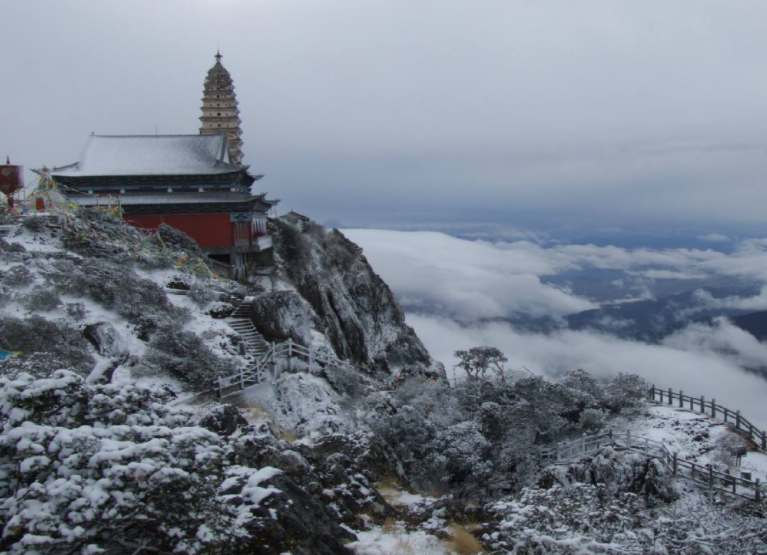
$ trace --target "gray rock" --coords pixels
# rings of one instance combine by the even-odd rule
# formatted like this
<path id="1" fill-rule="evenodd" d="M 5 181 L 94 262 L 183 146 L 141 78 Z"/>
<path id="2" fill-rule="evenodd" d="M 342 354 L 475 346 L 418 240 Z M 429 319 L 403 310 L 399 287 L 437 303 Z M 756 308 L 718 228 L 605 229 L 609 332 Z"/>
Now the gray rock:
<path id="1" fill-rule="evenodd" d="M 337 230 L 328 230 L 316 224 L 308 226 L 303 232 L 288 224 L 278 220 L 273 224 L 274 244 L 280 268 L 312 309 L 315 325 L 329 340 L 338 356 L 365 365 L 373 371 L 388 374 L 405 368 L 444 376 L 444 369 L 433 361 L 413 329 L 406 325 L 404 313 L 390 289 L 373 270 L 359 247 Z M 273 304 L 279 305 L 284 299 L 277 299 Z M 280 293 L 270 293 L 266 296 L 282 295 Z M 263 333 L 270 330 L 258 328 Z"/>
<path id="2" fill-rule="evenodd" d="M 110 322 L 100 322 L 88 325 L 83 330 L 84 337 L 96 348 L 97 352 L 103 356 L 112 357 L 120 357 L 126 354 L 128 350 L 121 335 Z"/>
<path id="3" fill-rule="evenodd" d="M 296 291 L 280 291 L 271 293 L 265 293 L 255 297 L 251 305 L 251 317 L 259 332 L 269 341 L 283 341 L 290 339 L 303 345 L 309 345 L 311 338 L 311 323 L 319 324 L 319 321 L 314 314 L 312 308 Z"/>

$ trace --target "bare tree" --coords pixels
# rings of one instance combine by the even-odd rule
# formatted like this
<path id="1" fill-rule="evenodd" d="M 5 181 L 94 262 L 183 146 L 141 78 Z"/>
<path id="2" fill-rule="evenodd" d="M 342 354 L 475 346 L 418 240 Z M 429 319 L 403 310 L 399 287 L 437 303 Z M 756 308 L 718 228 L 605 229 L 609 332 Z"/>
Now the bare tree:
<path id="1" fill-rule="evenodd" d="M 503 381 L 505 381 L 504 369 L 504 364 L 508 361 L 507 357 L 497 348 L 489 346 L 480 346 L 465 350 L 455 351 L 454 356 L 460 360 L 455 366 L 464 370 L 470 379 L 484 378 L 487 371 L 492 371 Z"/>

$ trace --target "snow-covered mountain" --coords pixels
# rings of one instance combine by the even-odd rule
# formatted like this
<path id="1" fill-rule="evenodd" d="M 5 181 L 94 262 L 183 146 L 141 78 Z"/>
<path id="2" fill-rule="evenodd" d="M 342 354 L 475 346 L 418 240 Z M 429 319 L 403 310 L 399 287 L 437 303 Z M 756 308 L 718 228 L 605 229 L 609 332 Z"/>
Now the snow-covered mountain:
<path id="1" fill-rule="evenodd" d="M 611 428 L 633 430 L 636 435 L 663 441 L 682 457 L 704 467 L 731 468 L 730 448 L 744 445 L 749 451 L 742 469 L 765 481 L 767 461 L 754 445 L 718 421 L 675 408 L 647 406 L 645 382 L 627 374 L 601 384 L 583 371 L 570 372 L 558 381 L 500 370 L 451 385 L 410 327 L 390 289 L 371 268 L 360 249 L 339 232 L 315 225 L 299 228 L 279 220 L 270 223 L 275 240 L 275 265 L 242 284 L 216 278 L 193 242 L 169 227 L 147 236 L 107 213 L 92 211 L 51 219 L 23 218 L 0 243 L 0 350 L 19 353 L 0 362 L 0 551 L 11 553 L 238 553 L 291 554 L 500 553 L 739 553 L 765 550 L 764 502 L 745 501 L 722 494 L 706 496 L 650 455 L 613 444 L 551 466 L 555 444 Z M 221 402 L 210 392 L 217 379 L 253 366 L 261 352 L 242 348 L 241 341 L 253 332 L 270 342 L 290 340 L 326 362 L 287 361 L 268 379 L 244 389 L 230 388 Z M 248 314 L 257 332 L 235 329 L 227 318 L 235 312 Z"/>

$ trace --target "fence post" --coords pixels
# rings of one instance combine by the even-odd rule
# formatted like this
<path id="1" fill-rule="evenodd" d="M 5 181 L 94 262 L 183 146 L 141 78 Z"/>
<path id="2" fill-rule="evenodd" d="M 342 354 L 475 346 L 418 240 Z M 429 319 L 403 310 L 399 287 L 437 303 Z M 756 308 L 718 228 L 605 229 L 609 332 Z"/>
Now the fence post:
<path id="1" fill-rule="evenodd" d="M 675 476 L 677 474 L 678 464 L 678 454 L 679 453 L 675 452 L 673 454 L 672 471 Z"/>
<path id="2" fill-rule="evenodd" d="M 713 488 L 714 481 L 713 472 L 713 466 L 709 465 L 709 487 L 712 488 Z"/>
<path id="3" fill-rule="evenodd" d="M 585 455 L 586 451 L 586 440 L 587 434 L 584 432 L 582 436 L 582 442 L 581 440 L 582 446 L 582 451 Z"/>
<path id="4" fill-rule="evenodd" d="M 762 447 L 762 450 L 767 450 L 767 431 L 763 430 L 762 433 L 762 439 L 761 443 Z"/>
<path id="5" fill-rule="evenodd" d="M 690 398 L 690 411 L 693 411 L 694 409 L 693 402 L 694 404 L 694 400 L 691 396 Z"/>
<path id="6" fill-rule="evenodd" d="M 659 402 L 661 405 L 664 401 L 663 397 L 664 395 L 664 393 L 662 389 L 659 389 L 658 391 L 660 399 L 659 398 Z"/>
<path id="7" fill-rule="evenodd" d="M 695 464 L 693 461 L 691 464 L 691 476 L 693 482 L 695 479 Z"/>
<path id="8" fill-rule="evenodd" d="M 760 479 L 756 477 L 755 484 L 755 501 L 759 502 L 760 500 Z"/>
<path id="9" fill-rule="evenodd" d="M 655 385 L 653 384 L 649 390 L 648 392 L 648 396 L 650 401 L 654 401 L 655 393 Z"/>
<path id="10" fill-rule="evenodd" d="M 727 423 L 728 421 L 728 410 L 725 406 L 723 409 L 724 418 L 724 422 Z"/>
<path id="11" fill-rule="evenodd" d="M 702 395 L 700 399 L 701 405 L 701 413 L 705 412 L 704 411 L 704 407 L 705 399 L 703 395 Z"/>
<path id="12" fill-rule="evenodd" d="M 712 410 L 711 414 L 715 419 L 716 415 L 716 402 L 715 398 L 712 398 L 711 404 L 712 406 Z"/>
<path id="13" fill-rule="evenodd" d="M 613 443 L 613 431 L 611 427 L 608 432 L 609 437 L 611 446 Z"/>
<path id="14" fill-rule="evenodd" d="M 740 410 L 737 410 L 736 413 L 736 429 L 740 429 L 741 423 L 741 419 Z"/>
<path id="15" fill-rule="evenodd" d="M 558 462 L 561 458 L 561 442 L 558 442 L 556 446 L 556 456 Z"/>
<path id="16" fill-rule="evenodd" d="M 270 359 L 269 361 L 271 382 L 274 383 L 276 380 L 276 371 L 275 348 L 275 343 L 271 341 L 270 346 Z"/>
<path id="17" fill-rule="evenodd" d="M 680 389 L 679 394 L 679 407 L 682 408 L 683 408 L 683 390 Z"/>
<path id="18" fill-rule="evenodd" d="M 669 387 L 668 390 L 668 404 L 670 405 L 672 404 L 673 396 L 672 388 Z"/>
<path id="19" fill-rule="evenodd" d="M 292 371 L 293 367 L 292 363 L 293 349 L 293 343 L 292 338 L 287 339 L 288 347 L 288 372 Z"/>
<path id="20" fill-rule="evenodd" d="M 630 449 L 631 447 L 631 434 L 630 430 L 627 430 L 626 433 L 627 449 Z"/>
<path id="21" fill-rule="evenodd" d="M 240 368 L 239 379 L 239 389 L 242 390 L 244 389 L 244 368 L 242 367 Z"/>
<path id="22" fill-rule="evenodd" d="M 313 364 L 313 350 L 311 346 L 310 346 L 308 350 L 308 364 L 310 373 L 311 373 Z"/>
<path id="23" fill-rule="evenodd" d="M 217 380 L 217 387 L 218 385 L 217 392 L 217 398 L 220 399 L 221 399 L 222 395 L 222 388 L 221 379 L 220 376 Z"/>

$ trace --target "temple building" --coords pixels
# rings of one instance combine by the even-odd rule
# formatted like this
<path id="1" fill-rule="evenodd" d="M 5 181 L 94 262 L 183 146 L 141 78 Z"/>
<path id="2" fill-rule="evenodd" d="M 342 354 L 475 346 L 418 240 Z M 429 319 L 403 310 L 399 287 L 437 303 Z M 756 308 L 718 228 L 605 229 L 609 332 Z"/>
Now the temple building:
<path id="1" fill-rule="evenodd" d="M 208 72 L 204 85 L 204 92 L 202 100 L 202 110 L 200 134 L 225 134 L 228 139 L 232 164 L 238 165 L 242 164 L 242 145 L 239 112 L 238 105 L 231 76 L 221 63 L 222 55 L 217 51 L 215 64 Z"/>
<path id="2" fill-rule="evenodd" d="M 220 63 L 221 54 L 216 54 L 216 63 L 208 73 L 203 102 L 203 125 L 199 135 L 91 136 L 78 162 L 51 170 L 51 176 L 67 198 L 83 208 L 119 202 L 126 221 L 139 227 L 153 229 L 164 223 L 180 230 L 194 238 L 208 257 L 227 266 L 230 277 L 241 278 L 257 266 L 270 265 L 273 259 L 271 238 L 267 231 L 267 213 L 280 201 L 251 193 L 251 186 L 263 176 L 251 174 L 241 162 L 239 116 L 230 76 Z"/>

